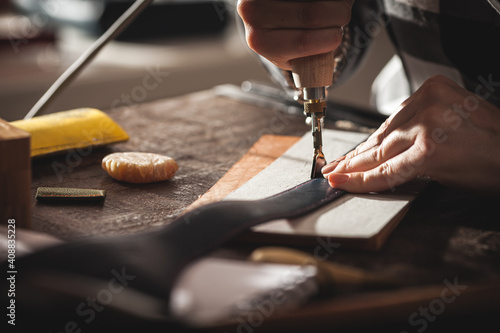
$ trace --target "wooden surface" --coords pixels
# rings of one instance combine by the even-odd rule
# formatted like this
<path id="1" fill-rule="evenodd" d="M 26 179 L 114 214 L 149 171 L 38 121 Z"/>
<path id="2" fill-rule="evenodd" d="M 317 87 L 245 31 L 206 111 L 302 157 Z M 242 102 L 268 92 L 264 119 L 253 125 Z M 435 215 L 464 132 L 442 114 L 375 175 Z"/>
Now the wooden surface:
<path id="1" fill-rule="evenodd" d="M 209 189 L 240 159 L 261 135 L 269 134 L 301 136 L 309 129 L 302 116 L 292 116 L 215 97 L 210 90 L 177 98 L 140 106 L 115 109 L 109 114 L 130 136 L 130 141 L 99 149 L 78 149 L 62 155 L 34 160 L 32 183 L 33 230 L 45 232 L 65 240 L 95 235 L 111 235 L 132 233 L 162 226 L 169 223 Z M 164 154 L 175 159 L 180 167 L 174 178 L 168 181 L 141 185 L 119 182 L 111 178 L 101 167 L 101 159 L 110 153 L 120 151 L 137 151 Z M 37 203 L 35 199 L 36 188 L 41 186 L 48 187 L 64 187 L 89 188 L 106 190 L 107 197 L 103 204 L 61 204 L 57 205 Z"/>
<path id="2" fill-rule="evenodd" d="M 277 159 L 289 148 L 301 138 L 293 136 L 282 136 L 264 135 L 258 140 L 238 162 L 234 164 L 222 178 L 211 188 L 197 200 L 193 204 L 189 206 L 187 210 L 193 209 L 209 203 L 221 200 L 232 192 L 251 179 Z"/>
<path id="3" fill-rule="evenodd" d="M 32 203 L 32 225 L 34 230 L 45 232 L 65 240 L 70 240 L 95 235 L 100 236 L 135 233 L 160 227 L 169 223 L 215 184 L 246 152 L 264 134 L 300 136 L 309 130 L 300 116 L 284 115 L 270 110 L 214 96 L 209 90 L 141 106 L 111 110 L 110 115 L 130 134 L 130 141 L 91 151 L 78 151 L 60 156 L 37 160 L 33 162 Z M 402 286 L 415 287 L 430 285 L 442 291 L 444 279 L 455 280 L 471 288 L 478 285 L 491 285 L 500 281 L 500 219 L 497 207 L 499 198 L 482 197 L 443 187 L 433 183 L 416 200 L 407 214 L 380 250 L 373 252 L 344 250 L 341 245 L 321 242 L 300 249 L 313 253 L 321 253 L 325 259 L 375 272 L 381 272 L 396 279 Z M 173 157 L 179 164 L 179 171 L 171 181 L 142 185 L 134 185 L 115 181 L 100 168 L 100 161 L 105 155 L 117 151 L 139 151 L 161 153 Z M 52 205 L 37 203 L 34 198 L 38 186 L 55 186 L 105 189 L 108 193 L 104 204 L 71 205 L 63 204 Z M 444 323 L 453 324 L 476 320 L 493 309 L 490 305 L 486 310 L 474 306 L 469 309 L 466 303 L 460 306 L 468 310 L 446 321 L 453 312 L 453 304 L 448 304 L 438 320 L 429 324 L 428 332 Z M 302 332 L 307 324 L 307 311 L 322 314 L 309 323 L 317 331 L 321 331 L 321 326 L 313 325 L 315 321 L 323 325 L 324 331 L 331 331 L 327 305 L 314 302 L 303 315 L 297 314 L 295 318 L 301 319 L 303 325 L 295 327 Z M 405 316 L 393 319 L 394 331 L 415 332 L 417 327 L 408 324 L 408 317 L 421 306 L 429 306 L 429 299 L 412 303 L 405 308 Z M 215 252 L 214 255 L 235 258 L 243 258 L 256 247 L 248 244 L 231 243 Z M 342 327 L 355 328 L 368 323 L 345 316 Z M 365 295 L 355 295 L 340 300 L 349 306 L 358 299 L 366 300 Z M 389 301 L 394 302 L 402 298 L 396 292 Z M 342 318 L 342 310 L 337 308 L 337 318 Z M 371 317 L 376 317 L 378 310 L 372 310 Z"/>
<path id="4" fill-rule="evenodd" d="M 31 181 L 30 142 L 30 134 L 12 126 L 4 120 L 0 119 L 0 224 L 7 224 L 9 220 L 14 219 L 16 228 L 29 228 L 31 220 L 30 187 Z"/>
<path id="5" fill-rule="evenodd" d="M 342 197 L 307 215 L 292 219 L 279 219 L 252 227 L 251 232 L 245 234 L 250 241 L 290 245 L 315 243 L 320 239 L 341 244 L 342 248 L 349 249 L 378 250 L 402 218 L 419 191 L 426 185 L 422 182 L 413 182 L 405 186 L 384 193 L 370 194 L 347 194 Z M 305 133 L 301 139 L 264 170 L 230 194 L 226 199 L 239 200 L 259 200 L 287 190 L 309 180 L 311 167 L 311 153 L 312 139 L 310 133 Z M 366 139 L 368 135 L 364 133 L 350 132 L 327 129 L 322 134 L 324 142 L 329 142 L 322 150 L 327 159 L 344 154 Z M 246 162 L 241 160 L 237 165 Z M 276 137 L 275 141 L 279 141 L 280 137 Z"/>

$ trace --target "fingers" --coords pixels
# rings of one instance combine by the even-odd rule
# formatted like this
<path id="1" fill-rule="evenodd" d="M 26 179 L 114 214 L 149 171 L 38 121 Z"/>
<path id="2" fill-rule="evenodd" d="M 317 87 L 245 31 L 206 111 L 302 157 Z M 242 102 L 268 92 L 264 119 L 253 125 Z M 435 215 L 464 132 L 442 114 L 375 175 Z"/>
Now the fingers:
<path id="1" fill-rule="evenodd" d="M 400 152 L 408 148 L 412 144 L 412 139 L 408 136 L 403 140 L 397 136 L 403 131 L 398 131 L 397 134 L 392 134 L 394 130 L 409 123 L 415 114 L 411 107 L 407 107 L 407 104 L 414 96 L 405 101 L 402 105 L 400 110 L 394 113 L 364 142 L 360 144 L 353 150 L 344 156 L 336 159 L 323 168 L 322 172 L 325 176 L 334 171 L 339 172 L 345 169 L 347 163 L 351 171 L 354 166 L 358 169 L 352 171 L 362 171 L 372 167 L 385 161 Z M 338 166 L 344 164 L 344 166 L 337 170 Z"/>
<path id="2" fill-rule="evenodd" d="M 350 19 L 352 1 L 311 1 L 247 0 L 240 0 L 238 4 L 238 12 L 245 25 L 247 44 L 255 51 L 279 67 L 285 69 L 290 69 L 289 60 L 334 51 L 341 43 L 343 36 L 342 26 L 348 23 Z"/>
<path id="3" fill-rule="evenodd" d="M 333 51 L 341 44 L 343 32 L 341 28 L 327 28 L 329 29 L 306 30 L 275 30 L 263 31 L 258 34 L 247 33 L 247 41 L 249 46 L 255 51 L 266 58 L 280 68 L 287 70 L 291 70 L 290 60 L 307 56 L 326 53 Z"/>
<path id="4" fill-rule="evenodd" d="M 434 84 L 426 81 L 419 89 L 402 103 L 371 136 L 367 139 L 366 144 L 379 144 L 388 134 L 412 120 L 419 111 L 423 109 L 429 104 L 434 101 L 429 101 L 428 94 L 425 93 L 429 90 L 429 84 Z M 454 83 L 449 79 L 445 77 L 439 77 L 438 80 L 443 81 L 440 83 L 449 84 Z"/>
<path id="5" fill-rule="evenodd" d="M 423 171 L 422 155 L 414 145 L 402 153 L 392 158 L 372 169 L 363 172 L 341 173 L 330 173 L 327 178 L 332 187 L 344 190 L 353 193 L 362 193 L 382 191 L 393 188 L 415 178 L 418 174 L 425 174 Z"/>
<path id="6" fill-rule="evenodd" d="M 479 119 L 479 104 L 468 113 L 465 113 L 467 99 L 471 94 L 446 77 L 436 76 L 427 80 L 414 95 L 405 102 L 399 112 L 395 113 L 364 143 L 358 146 L 355 150 L 324 167 L 323 171 L 331 186 L 351 192 L 357 193 L 376 192 L 394 188 L 419 176 L 429 176 L 439 183 L 467 188 L 491 188 L 491 175 L 496 174 L 491 167 L 496 156 L 485 152 L 494 150 L 489 143 L 496 141 L 490 137 L 493 120 L 483 106 L 481 115 L 489 120 Z"/>
<path id="7" fill-rule="evenodd" d="M 323 167 L 321 171 L 325 177 L 329 173 L 333 172 L 340 162 L 346 158 L 346 156 L 342 156 L 334 160 L 328 164 Z"/>
<path id="8" fill-rule="evenodd" d="M 362 171 L 384 162 L 388 159 L 400 152 L 406 149 L 414 142 L 413 135 L 411 131 L 415 116 L 422 105 L 421 99 L 426 99 L 422 87 L 401 104 L 398 110 L 391 114 L 381 126 L 364 142 L 359 145 L 352 151 L 342 158 L 338 158 L 323 168 L 322 171 L 325 175 L 332 172 L 341 172 L 345 169 L 336 169 L 340 165 L 348 166 L 351 171 Z M 394 134 L 395 130 L 398 133 Z"/>
<path id="9" fill-rule="evenodd" d="M 404 178 L 400 175 L 405 165 L 423 153 L 416 148 L 415 142 L 419 128 L 415 126 L 415 116 L 417 112 L 415 101 L 420 98 L 420 93 L 416 92 L 401 105 L 400 109 L 392 114 L 367 140 L 345 156 L 337 159 L 322 169 L 323 174 L 329 181 L 331 186 L 354 192 L 367 192 L 384 190 L 401 184 L 414 178 L 420 170 L 415 169 L 411 172 L 405 171 Z"/>
<path id="10" fill-rule="evenodd" d="M 383 141 L 380 144 L 369 147 L 366 149 L 358 151 L 354 154 L 348 154 L 345 158 L 338 162 L 334 168 L 327 169 L 325 166 L 324 173 L 329 173 L 333 172 L 337 173 L 352 172 L 360 172 L 370 170 L 382 164 L 411 147 L 414 143 L 414 139 L 411 131 L 407 132 L 403 130 L 393 132 Z"/>
<path id="11" fill-rule="evenodd" d="M 240 1 L 238 7 L 238 12 L 244 21 L 252 26 L 261 29 L 320 29 L 343 26 L 349 22 L 351 9 L 347 2 L 341 1 L 287 1 L 257 0 L 247 1 Z"/>

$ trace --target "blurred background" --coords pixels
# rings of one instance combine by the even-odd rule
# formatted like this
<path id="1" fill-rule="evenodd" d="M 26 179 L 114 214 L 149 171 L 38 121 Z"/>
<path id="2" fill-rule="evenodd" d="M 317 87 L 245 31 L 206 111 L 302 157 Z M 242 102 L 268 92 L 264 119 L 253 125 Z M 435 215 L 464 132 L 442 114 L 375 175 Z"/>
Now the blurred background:
<path id="1" fill-rule="evenodd" d="M 60 111 L 81 107 L 92 107 L 105 110 L 142 103 L 211 88 L 217 85 L 229 83 L 239 85 L 246 80 L 252 80 L 272 85 L 264 68 L 255 55 L 246 45 L 243 32 L 235 12 L 236 0 L 211 1 L 207 0 L 157 0 L 116 40 L 104 48 L 98 56 L 83 72 L 48 108 L 45 113 Z M 0 0 L 0 118 L 10 121 L 22 118 L 63 71 L 85 51 L 134 1 L 126 0 Z M 360 68 L 346 83 L 332 89 L 330 93 L 337 102 L 363 108 L 370 108 L 370 94 L 372 81 L 394 53 L 385 31 L 381 29 Z"/>

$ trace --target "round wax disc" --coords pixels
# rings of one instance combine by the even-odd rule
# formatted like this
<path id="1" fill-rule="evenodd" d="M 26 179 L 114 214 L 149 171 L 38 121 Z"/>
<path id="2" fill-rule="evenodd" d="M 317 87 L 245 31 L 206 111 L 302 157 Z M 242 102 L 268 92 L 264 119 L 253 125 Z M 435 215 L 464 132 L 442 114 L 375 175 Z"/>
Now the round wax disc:
<path id="1" fill-rule="evenodd" d="M 121 153 L 113 153 L 105 156 L 102 161 L 102 167 L 112 177 L 117 180 L 133 183 L 147 183 L 167 180 L 173 177 L 178 169 L 177 163 L 170 157 L 152 153 L 130 152 L 125 152 Z"/>

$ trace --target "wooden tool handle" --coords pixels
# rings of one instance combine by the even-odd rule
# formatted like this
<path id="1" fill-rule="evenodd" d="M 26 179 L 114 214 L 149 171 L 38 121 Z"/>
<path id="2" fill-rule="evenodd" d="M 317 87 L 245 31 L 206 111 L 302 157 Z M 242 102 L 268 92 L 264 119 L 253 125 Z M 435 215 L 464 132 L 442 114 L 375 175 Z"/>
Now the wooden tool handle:
<path id="1" fill-rule="evenodd" d="M 334 55 L 332 51 L 328 53 L 295 59 L 291 61 L 293 77 L 296 87 L 301 88 L 323 87 L 330 86 L 332 82 L 335 64 L 334 61 Z"/>
<path id="2" fill-rule="evenodd" d="M 249 259 L 254 262 L 261 262 L 297 265 L 314 265 L 317 269 L 317 281 L 325 288 L 330 288 L 340 286 L 345 290 L 372 286 L 384 287 L 396 285 L 392 282 L 381 275 L 374 275 L 365 271 L 345 265 L 340 264 L 330 261 L 318 260 L 311 254 L 290 248 L 274 247 L 262 247 L 253 251 L 250 255 Z"/>

